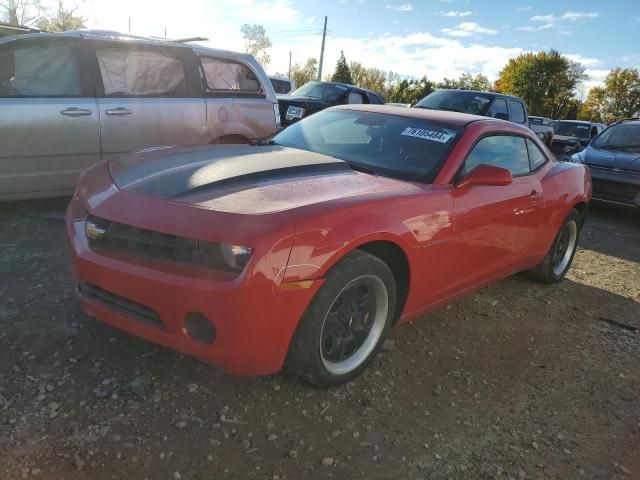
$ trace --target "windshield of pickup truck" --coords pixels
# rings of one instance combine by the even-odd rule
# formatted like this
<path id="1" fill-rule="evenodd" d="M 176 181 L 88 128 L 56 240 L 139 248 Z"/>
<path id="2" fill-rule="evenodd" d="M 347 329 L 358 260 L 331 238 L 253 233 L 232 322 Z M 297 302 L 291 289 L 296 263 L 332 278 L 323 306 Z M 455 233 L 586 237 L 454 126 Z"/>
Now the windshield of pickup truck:
<path id="1" fill-rule="evenodd" d="M 491 98 L 482 94 L 481 92 L 472 92 L 456 90 L 437 90 L 418 102 L 414 107 L 438 110 L 454 111 L 478 115 L 486 115 L 491 103 Z"/>

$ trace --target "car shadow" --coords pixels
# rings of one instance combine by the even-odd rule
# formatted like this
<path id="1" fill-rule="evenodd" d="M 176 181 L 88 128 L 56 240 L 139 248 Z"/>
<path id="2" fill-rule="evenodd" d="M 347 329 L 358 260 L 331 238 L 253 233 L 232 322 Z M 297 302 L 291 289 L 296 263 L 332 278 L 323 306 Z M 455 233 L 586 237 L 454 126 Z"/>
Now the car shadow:
<path id="1" fill-rule="evenodd" d="M 585 225 L 581 234 L 580 247 L 613 257 L 635 262 L 640 262 L 640 211 L 636 209 L 594 201 L 590 205 Z"/>

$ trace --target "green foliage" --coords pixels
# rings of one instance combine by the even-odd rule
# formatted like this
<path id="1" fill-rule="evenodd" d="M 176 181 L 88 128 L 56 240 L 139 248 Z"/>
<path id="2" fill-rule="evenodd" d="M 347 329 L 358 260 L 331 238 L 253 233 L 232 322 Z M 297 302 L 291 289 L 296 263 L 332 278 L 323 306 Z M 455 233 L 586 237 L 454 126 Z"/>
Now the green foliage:
<path id="1" fill-rule="evenodd" d="M 581 65 L 563 56 L 554 50 L 524 53 L 510 60 L 500 73 L 495 85 L 497 90 L 501 92 L 521 97 L 526 103 L 530 114 L 558 118 L 566 115 L 571 105 L 571 101 L 575 96 L 576 90 L 583 80 L 587 78 Z"/>
<path id="2" fill-rule="evenodd" d="M 335 70 L 331 78 L 331 81 L 349 84 L 353 84 L 353 81 L 349 67 L 347 64 L 343 51 L 342 50 L 340 56 L 337 62 Z"/>
<path id="3" fill-rule="evenodd" d="M 64 5 L 63 0 L 58 0 L 57 9 L 53 15 L 44 15 L 37 23 L 37 27 L 42 30 L 50 32 L 61 32 L 83 28 L 85 28 L 85 19 L 75 15 L 77 8 L 67 9 Z"/>
<path id="4" fill-rule="evenodd" d="M 272 61 L 267 49 L 272 48 L 272 41 L 267 35 L 264 26 L 256 24 L 252 25 L 247 24 L 243 24 L 240 30 L 244 40 L 246 52 L 252 55 L 263 65 L 267 65 Z"/>
<path id="5" fill-rule="evenodd" d="M 374 91 L 384 96 L 387 79 L 387 74 L 383 71 L 376 68 L 369 68 L 364 66 L 358 62 L 349 62 L 349 68 L 353 84 L 365 89 Z"/>
<path id="6" fill-rule="evenodd" d="M 594 87 L 589 92 L 587 98 L 579 112 L 579 118 L 611 122 L 638 115 L 640 111 L 640 72 L 634 68 L 614 68 L 607 74 L 604 87 Z"/>
<path id="7" fill-rule="evenodd" d="M 457 79 L 452 79 L 444 78 L 443 81 L 437 84 L 437 88 L 444 89 L 457 89 L 481 91 L 488 91 L 492 90 L 492 85 L 486 76 L 479 74 L 473 75 L 469 73 L 464 73 Z"/>
<path id="8" fill-rule="evenodd" d="M 297 87 L 299 87 L 311 81 L 316 80 L 317 76 L 318 62 L 316 58 L 308 58 L 305 65 L 301 67 L 298 63 L 294 64 L 291 69 L 291 78 L 295 83 Z"/>
<path id="9" fill-rule="evenodd" d="M 388 90 L 387 96 L 388 102 L 411 104 L 415 103 L 433 91 L 436 85 L 425 76 L 418 80 L 413 79 L 409 80 L 405 79 L 395 84 Z"/>

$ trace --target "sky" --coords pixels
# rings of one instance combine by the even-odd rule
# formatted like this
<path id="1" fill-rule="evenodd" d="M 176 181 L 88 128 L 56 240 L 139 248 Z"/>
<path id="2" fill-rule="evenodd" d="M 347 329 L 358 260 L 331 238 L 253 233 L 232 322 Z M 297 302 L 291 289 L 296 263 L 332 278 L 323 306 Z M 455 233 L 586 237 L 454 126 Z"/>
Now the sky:
<path id="1" fill-rule="evenodd" d="M 433 81 L 457 77 L 464 72 L 485 74 L 493 82 L 508 59 L 524 52 L 553 48 L 584 65 L 589 78 L 584 87 L 584 96 L 591 86 L 601 84 L 609 69 L 616 66 L 640 68 L 640 0 L 593 1 L 503 0 L 230 0 L 83 0 L 78 11 L 86 20 L 87 27 L 128 32 L 130 18 L 132 34 L 158 36 L 172 38 L 203 36 L 209 39 L 204 45 L 230 50 L 245 51 L 240 29 L 243 23 L 263 25 L 272 41 L 271 63 L 264 67 L 269 74 L 287 73 L 290 51 L 294 63 L 304 64 L 309 57 L 319 58 L 324 17 L 328 17 L 323 74 L 332 72 L 342 49 L 347 60 L 410 77 L 426 76 Z"/>

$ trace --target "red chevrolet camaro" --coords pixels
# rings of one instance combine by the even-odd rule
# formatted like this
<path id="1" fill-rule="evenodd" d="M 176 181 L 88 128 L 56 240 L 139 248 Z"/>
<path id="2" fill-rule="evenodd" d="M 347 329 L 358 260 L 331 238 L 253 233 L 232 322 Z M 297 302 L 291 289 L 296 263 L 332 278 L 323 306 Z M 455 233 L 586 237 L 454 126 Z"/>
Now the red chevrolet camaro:
<path id="1" fill-rule="evenodd" d="M 592 191 L 589 170 L 578 164 L 557 162 L 532 131 L 513 123 L 471 115 L 414 108 L 363 105 L 330 108 L 290 126 L 264 144 L 150 149 L 100 163 L 83 174 L 68 210 L 66 224 L 79 298 L 88 314 L 122 330 L 217 365 L 233 374 L 252 375 L 276 373 L 285 366 L 313 384 L 327 386 L 347 381 L 362 372 L 380 348 L 390 326 L 411 319 L 474 290 L 523 270 L 544 283 L 560 282 L 571 264 Z"/>

